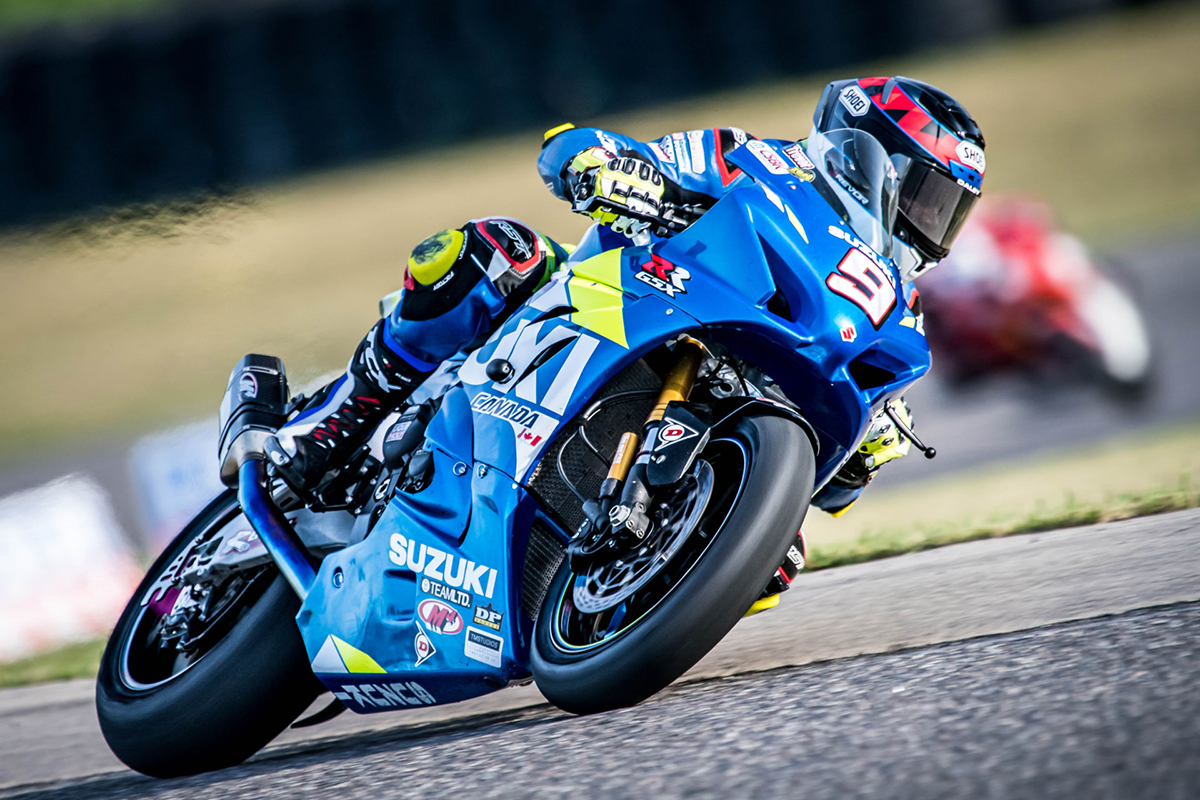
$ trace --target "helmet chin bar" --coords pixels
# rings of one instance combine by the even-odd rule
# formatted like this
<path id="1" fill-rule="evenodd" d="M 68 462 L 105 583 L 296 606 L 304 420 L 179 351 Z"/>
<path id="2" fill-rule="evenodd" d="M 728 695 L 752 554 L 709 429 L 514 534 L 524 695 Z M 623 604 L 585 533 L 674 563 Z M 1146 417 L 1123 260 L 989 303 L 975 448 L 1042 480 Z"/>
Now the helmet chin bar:
<path id="1" fill-rule="evenodd" d="M 938 260 L 928 259 L 916 248 L 910 244 L 901 232 L 897 231 L 893 238 L 892 257 L 897 267 L 903 283 L 909 283 L 938 264 Z"/>

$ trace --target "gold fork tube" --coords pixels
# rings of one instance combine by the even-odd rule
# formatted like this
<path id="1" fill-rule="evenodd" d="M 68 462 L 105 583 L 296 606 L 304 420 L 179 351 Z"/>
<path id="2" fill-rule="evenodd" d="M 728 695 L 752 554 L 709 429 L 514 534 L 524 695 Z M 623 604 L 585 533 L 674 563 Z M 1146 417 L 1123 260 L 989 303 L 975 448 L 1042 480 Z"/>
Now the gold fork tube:
<path id="1" fill-rule="evenodd" d="M 694 385 L 697 374 L 704 357 L 704 350 L 700 342 L 686 336 L 675 348 L 676 360 L 664 380 L 658 401 L 647 419 L 647 424 L 660 422 L 668 405 L 671 401 L 686 401 Z M 622 436 L 613 457 L 605 481 L 625 482 L 640 447 L 640 436 L 633 432 L 626 432 Z"/>
<path id="2" fill-rule="evenodd" d="M 627 476 L 633 463 L 640 445 L 640 438 L 637 433 L 627 432 L 622 435 L 612 459 L 606 480 L 614 480 L 623 482 Z"/>
<path id="3" fill-rule="evenodd" d="M 694 339 L 686 337 L 676 345 L 674 352 L 677 359 L 666 377 L 657 403 L 647 419 L 647 423 L 657 422 L 661 420 L 669 403 L 675 401 L 686 401 L 690 395 L 700 366 L 704 357 L 704 351 L 702 345 Z"/>

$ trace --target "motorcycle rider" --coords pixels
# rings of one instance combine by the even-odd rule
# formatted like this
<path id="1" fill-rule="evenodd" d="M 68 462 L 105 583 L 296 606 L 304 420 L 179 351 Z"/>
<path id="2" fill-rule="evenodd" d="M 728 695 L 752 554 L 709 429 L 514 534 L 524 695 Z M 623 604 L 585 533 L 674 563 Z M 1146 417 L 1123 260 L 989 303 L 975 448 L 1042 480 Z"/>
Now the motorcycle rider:
<path id="1" fill-rule="evenodd" d="M 395 409 L 447 358 L 482 341 L 569 259 L 568 249 L 516 220 L 493 216 L 437 232 L 417 245 L 409 256 L 397 304 L 366 334 L 342 376 L 320 390 L 265 446 L 275 470 L 296 492 L 312 497 L 346 485 L 339 472 L 383 417 Z M 909 282 L 945 256 L 981 189 L 984 139 L 972 117 L 950 95 L 913 79 L 880 77 L 836 81 L 825 87 L 806 146 L 814 161 L 828 132 L 846 128 L 867 131 L 885 147 L 896 172 L 898 212 L 892 225 L 893 255 L 902 274 L 905 299 L 919 319 L 919 298 Z M 565 124 L 547 131 L 537 167 L 550 191 L 612 231 L 633 238 L 680 229 L 713 205 L 727 192 L 749 180 L 725 156 L 755 137 L 736 127 L 677 132 L 647 143 L 607 131 Z M 813 499 L 813 504 L 836 515 L 846 512 L 882 464 L 907 454 L 910 445 L 882 409 L 875 414 L 863 443 Z M 815 175 L 816 186 L 847 219 L 863 211 L 844 188 Z M 892 409 L 910 426 L 911 416 L 903 400 L 893 400 Z"/>

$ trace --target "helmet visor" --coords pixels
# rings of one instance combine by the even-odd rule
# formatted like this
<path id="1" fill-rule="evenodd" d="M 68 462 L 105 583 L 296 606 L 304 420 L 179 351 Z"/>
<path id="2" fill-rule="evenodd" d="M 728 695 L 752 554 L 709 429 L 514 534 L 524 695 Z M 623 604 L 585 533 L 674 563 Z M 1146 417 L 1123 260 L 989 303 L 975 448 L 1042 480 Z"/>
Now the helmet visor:
<path id="1" fill-rule="evenodd" d="M 936 259 L 944 257 L 960 231 L 978 197 L 975 192 L 926 164 L 916 161 L 911 165 L 900 187 L 898 208 L 910 231 L 917 239 L 917 244 L 925 246 Z"/>

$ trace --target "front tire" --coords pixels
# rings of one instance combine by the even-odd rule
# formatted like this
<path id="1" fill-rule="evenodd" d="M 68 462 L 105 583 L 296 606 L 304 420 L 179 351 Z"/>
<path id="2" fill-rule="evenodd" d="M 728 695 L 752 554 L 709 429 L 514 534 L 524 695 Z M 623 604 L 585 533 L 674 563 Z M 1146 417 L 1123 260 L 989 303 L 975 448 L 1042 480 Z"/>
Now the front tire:
<path id="1" fill-rule="evenodd" d="M 153 638 L 143 641 L 154 625 L 145 618 L 154 605 L 143 606 L 141 600 L 177 557 L 208 533 L 239 519 L 236 495 L 228 490 L 211 503 L 176 538 L 155 563 L 121 616 L 104 652 L 98 677 L 96 700 L 101 729 L 113 753 L 131 768 L 148 775 L 162 778 L 193 774 L 235 765 L 254 754 L 289 725 L 323 689 L 311 671 L 295 619 L 300 603 L 293 590 L 272 566 L 255 579 L 259 584 L 247 588 L 243 607 L 233 609 L 230 627 L 215 634 L 220 637 L 192 662 L 162 668 L 154 662 Z"/>
<path id="2" fill-rule="evenodd" d="M 572 587 L 575 577 L 565 561 L 553 581 L 536 620 L 530 666 L 539 689 L 556 706 L 572 713 L 593 713 L 634 705 L 664 688 L 698 662 L 734 627 L 760 594 L 783 559 L 803 521 L 814 486 L 815 460 L 810 439 L 796 424 L 779 416 L 745 416 L 707 445 L 700 457 L 720 462 L 717 485 L 733 493 L 723 506 L 716 494 L 692 538 L 696 543 L 675 556 L 664 572 L 675 568 L 677 574 L 656 582 L 660 594 L 629 614 L 634 620 L 622 623 L 624 606 L 602 615 L 583 615 L 572 606 Z M 594 642 L 579 641 L 580 617 L 598 616 L 597 627 L 609 626 Z M 741 480 L 735 485 L 730 478 L 734 447 L 744 458 Z"/>

